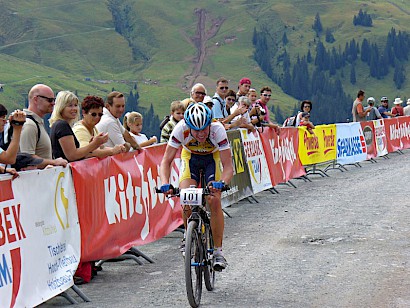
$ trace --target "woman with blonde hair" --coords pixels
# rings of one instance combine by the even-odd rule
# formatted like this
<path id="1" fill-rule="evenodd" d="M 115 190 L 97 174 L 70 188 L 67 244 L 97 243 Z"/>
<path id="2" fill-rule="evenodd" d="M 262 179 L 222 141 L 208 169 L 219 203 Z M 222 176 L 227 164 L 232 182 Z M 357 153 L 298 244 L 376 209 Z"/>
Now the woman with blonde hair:
<path id="1" fill-rule="evenodd" d="M 60 91 L 57 95 L 53 112 L 49 120 L 51 129 L 50 134 L 51 143 L 54 157 L 61 157 L 69 161 L 74 161 L 86 158 L 89 153 L 97 149 L 109 139 L 107 134 L 100 133 L 93 138 L 88 145 L 81 147 L 79 142 L 75 136 L 71 126 L 79 119 L 79 101 L 76 95 L 69 91 Z"/>
<path id="2" fill-rule="evenodd" d="M 141 133 L 143 125 L 143 118 L 141 114 L 137 112 L 128 112 L 124 117 L 123 124 L 124 128 L 129 131 L 130 135 L 134 138 L 140 147 L 143 147 L 151 145 L 157 142 L 157 140 L 156 136 L 152 136 L 149 140 L 145 134 Z"/>

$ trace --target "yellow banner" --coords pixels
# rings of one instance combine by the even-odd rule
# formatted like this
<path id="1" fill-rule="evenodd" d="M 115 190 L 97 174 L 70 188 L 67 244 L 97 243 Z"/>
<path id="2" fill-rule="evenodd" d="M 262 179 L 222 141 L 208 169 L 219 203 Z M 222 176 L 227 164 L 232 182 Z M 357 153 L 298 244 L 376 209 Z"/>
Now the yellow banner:
<path id="1" fill-rule="evenodd" d="M 328 125 L 319 125 L 315 127 L 312 134 L 307 131 L 305 127 L 298 127 L 299 137 L 299 147 L 298 152 L 302 165 L 308 165 L 320 163 L 337 159 L 336 158 L 336 124 L 332 124 Z"/>

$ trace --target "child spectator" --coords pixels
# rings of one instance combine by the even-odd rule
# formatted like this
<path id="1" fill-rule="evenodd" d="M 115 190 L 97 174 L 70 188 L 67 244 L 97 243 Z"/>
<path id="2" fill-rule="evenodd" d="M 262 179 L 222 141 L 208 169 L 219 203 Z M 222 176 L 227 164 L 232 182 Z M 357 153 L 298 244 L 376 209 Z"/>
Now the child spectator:
<path id="1" fill-rule="evenodd" d="M 160 141 L 161 143 L 165 142 L 169 142 L 168 141 L 173 130 L 176 125 L 179 121 L 183 119 L 185 110 L 185 104 L 180 101 L 173 101 L 171 104 L 171 115 L 170 119 L 161 130 L 161 136 Z"/>
<path id="2" fill-rule="evenodd" d="M 237 126 L 242 128 L 246 128 L 251 131 L 255 131 L 255 127 L 252 125 L 251 120 L 249 113 L 249 110 L 250 102 L 249 98 L 245 96 L 241 96 L 236 103 L 232 106 L 230 110 L 231 114 L 236 114 L 237 110 L 241 113 L 231 120 L 232 125 Z"/>
<path id="3" fill-rule="evenodd" d="M 308 130 L 310 134 L 314 134 L 313 130 L 315 127 L 311 121 L 310 123 L 310 113 L 306 112 L 302 112 L 301 115 L 301 119 L 299 125 L 300 126 L 305 126 L 307 130 Z"/>
<path id="4" fill-rule="evenodd" d="M 141 133 L 143 124 L 143 118 L 141 114 L 137 112 L 129 112 L 131 113 L 127 113 L 124 117 L 124 121 L 123 125 L 125 129 L 129 131 L 130 135 L 134 138 L 139 146 L 142 147 L 148 146 L 153 144 L 157 142 L 157 138 L 158 137 L 154 136 L 149 139 L 148 139 L 146 135 Z"/>

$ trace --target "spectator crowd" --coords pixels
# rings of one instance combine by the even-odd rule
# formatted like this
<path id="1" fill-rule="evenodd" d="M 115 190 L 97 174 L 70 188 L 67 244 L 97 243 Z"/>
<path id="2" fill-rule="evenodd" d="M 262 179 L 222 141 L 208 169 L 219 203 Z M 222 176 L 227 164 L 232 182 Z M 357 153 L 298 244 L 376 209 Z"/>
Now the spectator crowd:
<path id="1" fill-rule="evenodd" d="M 147 137 L 143 132 L 144 117 L 136 111 L 125 113 L 122 124 L 120 120 L 125 110 L 125 96 L 116 90 L 108 94 L 106 100 L 97 96 L 89 95 L 80 100 L 73 92 L 67 91 L 54 92 L 49 86 L 42 84 L 35 84 L 28 93 L 28 108 L 21 110 L 16 110 L 9 114 L 5 106 L 0 104 L 0 173 L 8 173 L 15 177 L 24 170 L 49 168 L 55 166 L 65 166 L 70 162 L 91 157 L 101 158 L 127 152 L 133 149 L 139 151 L 144 147 L 157 143 L 157 136 Z M 161 124 L 160 143 L 168 142 L 177 123 L 184 119 L 184 113 L 189 105 L 202 102 L 210 109 L 214 121 L 220 121 L 226 129 L 245 128 L 251 132 L 268 126 L 279 133 L 279 125 L 271 121 L 269 104 L 272 97 L 272 89 L 268 86 L 264 86 L 258 91 L 253 87 L 250 79 L 245 77 L 240 79 L 235 90 L 230 87 L 230 80 L 220 77 L 215 84 L 215 93 L 211 96 L 203 84 L 198 83 L 193 86 L 188 98 L 172 101 L 170 105 L 170 113 Z M 362 121 L 406 115 L 410 115 L 410 98 L 404 108 L 402 99 L 398 98 L 393 101 L 394 106 L 390 109 L 388 97 L 382 97 L 378 108 L 373 97 L 367 98 L 367 106 L 364 106 L 365 93 L 360 89 L 352 107 L 353 121 Z M 310 134 L 314 134 L 314 124 L 309 120 L 313 102 L 304 99 L 297 114 L 286 119 L 283 126 L 304 126 Z M 91 262 L 79 266 L 76 283 L 88 282 L 98 269 Z M 46 130 L 44 116 L 51 114 L 49 121 L 50 135 Z"/>
<path id="2" fill-rule="evenodd" d="M 358 90 L 357 97 L 352 106 L 352 114 L 354 122 L 358 122 L 388 118 L 410 115 L 410 99 L 407 100 L 405 108 L 403 105 L 403 101 L 400 97 L 396 97 L 393 102 L 393 106 L 389 109 L 389 99 L 385 96 L 381 97 L 379 106 L 376 108 L 376 99 L 373 97 L 369 97 L 367 100 L 367 106 L 365 106 L 363 102 L 365 98 L 365 92 L 362 90 Z"/>

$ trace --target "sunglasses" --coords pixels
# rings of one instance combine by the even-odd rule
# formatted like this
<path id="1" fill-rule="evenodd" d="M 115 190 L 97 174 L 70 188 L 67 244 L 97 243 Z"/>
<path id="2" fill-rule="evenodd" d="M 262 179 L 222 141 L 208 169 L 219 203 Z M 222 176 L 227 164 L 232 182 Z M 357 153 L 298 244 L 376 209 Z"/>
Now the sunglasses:
<path id="1" fill-rule="evenodd" d="M 226 101 L 235 101 L 235 98 L 226 98 Z"/>
<path id="2" fill-rule="evenodd" d="M 226 90 L 230 88 L 228 87 L 219 87 L 219 89 L 224 90 Z"/>
<path id="3" fill-rule="evenodd" d="M 92 117 L 96 117 L 98 115 L 100 117 L 104 116 L 103 115 L 103 113 L 96 113 L 94 112 L 90 114 Z"/>
<path id="4" fill-rule="evenodd" d="M 302 107 L 304 108 L 310 108 L 310 106 L 309 105 L 305 105 L 305 106 Z"/>
<path id="5" fill-rule="evenodd" d="M 200 92 L 196 91 L 198 92 L 194 92 L 196 95 L 200 95 L 204 96 L 207 94 L 204 92 Z"/>
<path id="6" fill-rule="evenodd" d="M 53 98 L 45 97 L 47 96 L 37 95 L 37 97 L 40 97 L 46 100 L 50 103 L 54 102 L 55 100 L 54 96 Z"/>
<path id="7" fill-rule="evenodd" d="M 266 97 L 271 97 L 271 94 L 261 94 Z"/>

